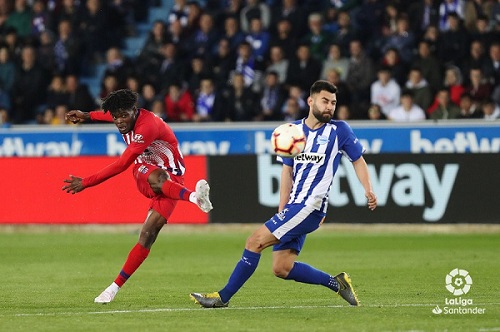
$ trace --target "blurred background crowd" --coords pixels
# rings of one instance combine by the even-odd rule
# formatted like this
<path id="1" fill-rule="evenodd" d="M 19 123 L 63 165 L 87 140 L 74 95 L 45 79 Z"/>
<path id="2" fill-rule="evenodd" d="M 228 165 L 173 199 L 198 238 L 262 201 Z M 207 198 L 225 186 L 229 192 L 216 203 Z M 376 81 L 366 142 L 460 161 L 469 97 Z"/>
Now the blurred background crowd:
<path id="1" fill-rule="evenodd" d="M 195 0 L 0 0 L 0 125 L 23 124 L 65 124 L 64 115 L 70 109 L 91 110 L 99 108 L 99 99 L 116 89 L 128 88 L 140 94 L 138 106 L 148 109 L 169 122 L 238 121 L 289 121 L 302 118 L 308 109 L 306 100 L 311 84 L 318 79 L 329 80 L 338 87 L 336 118 L 405 121 L 440 119 L 475 118 L 489 120 L 500 118 L 500 0 Z M 132 45 L 129 40 L 141 41 Z"/>

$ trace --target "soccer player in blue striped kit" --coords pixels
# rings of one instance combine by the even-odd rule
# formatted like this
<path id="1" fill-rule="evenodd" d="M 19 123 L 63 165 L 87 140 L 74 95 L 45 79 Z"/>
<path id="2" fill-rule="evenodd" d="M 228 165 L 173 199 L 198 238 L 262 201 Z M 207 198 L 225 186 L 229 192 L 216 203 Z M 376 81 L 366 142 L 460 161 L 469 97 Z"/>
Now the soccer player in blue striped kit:
<path id="1" fill-rule="evenodd" d="M 309 111 L 307 118 L 293 122 L 302 128 L 307 138 L 306 146 L 302 154 L 293 158 L 278 158 L 283 164 L 281 178 L 279 212 L 257 229 L 247 240 L 242 257 L 235 267 L 226 285 L 219 292 L 207 293 L 191 293 L 190 297 L 203 307 L 210 308 L 226 307 L 233 296 L 251 276 L 257 267 L 262 251 L 269 246 L 273 246 L 273 273 L 280 278 L 310 284 L 323 285 L 338 294 L 351 305 L 358 306 L 359 302 L 347 273 L 342 272 L 334 276 L 297 260 L 307 235 L 317 229 L 323 223 L 328 205 L 328 194 L 342 155 L 346 156 L 352 163 L 357 176 L 365 191 L 368 208 L 373 211 L 377 205 L 377 198 L 373 191 L 367 165 L 362 155 L 364 149 L 348 124 L 343 121 L 332 120 L 337 102 L 336 97 L 337 87 L 328 82 L 320 80 L 315 82 L 311 87 L 308 99 Z"/>

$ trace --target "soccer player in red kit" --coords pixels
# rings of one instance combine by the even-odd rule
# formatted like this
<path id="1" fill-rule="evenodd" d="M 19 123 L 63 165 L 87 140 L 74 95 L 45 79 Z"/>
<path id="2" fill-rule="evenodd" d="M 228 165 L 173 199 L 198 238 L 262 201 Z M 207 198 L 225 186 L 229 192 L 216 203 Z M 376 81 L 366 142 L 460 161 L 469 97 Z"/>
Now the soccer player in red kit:
<path id="1" fill-rule="evenodd" d="M 203 179 L 198 181 L 194 193 L 183 186 L 184 180 L 183 176 L 185 169 L 182 153 L 179 149 L 178 142 L 171 128 L 160 118 L 148 110 L 136 108 L 138 95 L 130 90 L 122 89 L 110 93 L 102 102 L 102 111 L 83 112 L 78 110 L 74 110 L 67 113 L 66 118 L 76 124 L 85 120 L 106 121 L 114 123 L 125 140 L 127 147 L 119 159 L 91 176 L 83 178 L 70 175 L 62 189 L 68 193 L 75 194 L 87 188 L 97 185 L 114 176 L 124 171 L 133 164 L 133 174 L 140 192 L 151 200 L 146 220 L 142 227 L 138 242 L 132 249 L 120 272 L 112 284 L 96 297 L 94 303 L 108 303 L 112 301 L 121 287 L 137 269 L 147 257 L 158 234 L 169 218 L 173 211 L 178 200 L 184 200 L 197 204 L 202 211 L 207 213 L 213 208 L 209 198 L 209 184 Z"/>

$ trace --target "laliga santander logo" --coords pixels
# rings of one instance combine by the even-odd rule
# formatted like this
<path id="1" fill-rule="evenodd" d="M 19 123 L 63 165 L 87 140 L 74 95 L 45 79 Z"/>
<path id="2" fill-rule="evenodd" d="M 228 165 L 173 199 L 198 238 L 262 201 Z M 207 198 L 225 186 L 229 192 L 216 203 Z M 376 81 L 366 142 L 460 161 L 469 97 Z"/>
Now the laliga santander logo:
<path id="1" fill-rule="evenodd" d="M 446 283 L 446 289 L 455 296 L 459 296 L 467 294 L 470 290 L 472 283 L 472 279 L 467 270 L 455 268 L 447 274 L 445 279 Z"/>

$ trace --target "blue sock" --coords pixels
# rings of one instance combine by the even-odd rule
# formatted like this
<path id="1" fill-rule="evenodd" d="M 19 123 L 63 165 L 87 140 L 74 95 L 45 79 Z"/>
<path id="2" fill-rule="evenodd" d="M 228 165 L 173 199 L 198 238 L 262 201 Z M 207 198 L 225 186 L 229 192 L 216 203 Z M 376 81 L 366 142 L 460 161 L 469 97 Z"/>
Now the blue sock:
<path id="1" fill-rule="evenodd" d="M 246 248 L 243 253 L 242 257 L 235 267 L 225 287 L 221 290 L 219 292 L 221 299 L 226 304 L 232 296 L 236 293 L 251 276 L 254 272 L 260 260 L 261 254 L 249 251 Z"/>
<path id="2" fill-rule="evenodd" d="M 315 284 L 322 285 L 331 289 L 336 292 L 338 291 L 339 287 L 338 282 L 330 275 L 307 264 L 300 262 L 295 262 L 293 267 L 286 278 L 288 280 L 296 280 L 294 281 L 310 284 Z"/>

